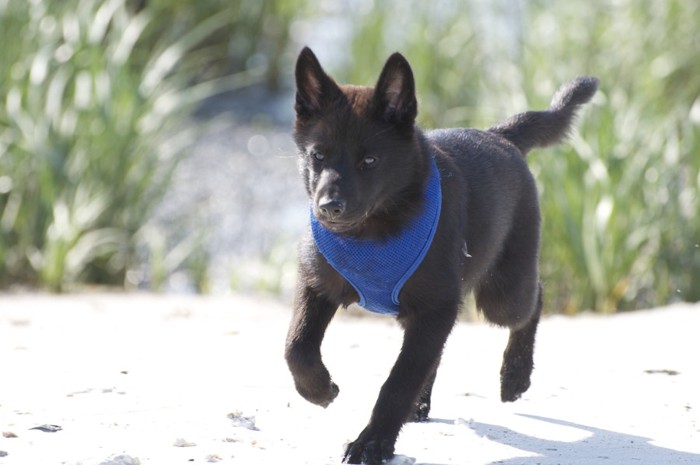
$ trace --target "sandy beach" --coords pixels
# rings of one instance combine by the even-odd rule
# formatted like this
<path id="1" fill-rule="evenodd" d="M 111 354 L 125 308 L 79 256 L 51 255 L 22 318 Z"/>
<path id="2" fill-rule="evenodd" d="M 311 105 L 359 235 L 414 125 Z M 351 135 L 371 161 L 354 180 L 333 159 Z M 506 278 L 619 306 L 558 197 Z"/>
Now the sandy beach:
<path id="1" fill-rule="evenodd" d="M 291 309 L 277 301 L 251 296 L 212 297 L 90 294 L 69 296 L 3 295 L 0 303 L 0 465 L 109 465 L 210 463 L 320 465 L 340 463 L 344 443 L 353 440 L 366 423 L 377 393 L 398 353 L 402 333 L 392 318 L 339 314 L 329 328 L 323 348 L 325 361 L 342 392 L 327 410 L 308 404 L 296 393 L 281 354 Z M 697 334 L 700 323 L 700 305 L 680 305 L 612 316 L 545 317 L 540 327 L 532 386 L 519 402 L 503 405 L 499 400 L 498 371 L 508 332 L 484 323 L 458 323 L 448 342 L 435 388 L 430 423 L 406 425 L 397 441 L 395 463 L 431 465 L 628 465 L 700 464 L 700 347 Z"/>

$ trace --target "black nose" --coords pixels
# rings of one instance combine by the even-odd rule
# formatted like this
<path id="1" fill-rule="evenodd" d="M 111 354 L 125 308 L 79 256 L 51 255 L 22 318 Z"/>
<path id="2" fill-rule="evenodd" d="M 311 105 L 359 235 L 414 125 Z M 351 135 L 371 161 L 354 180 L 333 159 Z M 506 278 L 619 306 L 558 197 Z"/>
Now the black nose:
<path id="1" fill-rule="evenodd" d="M 318 206 L 319 211 L 322 216 L 327 219 L 334 219 L 342 215 L 345 210 L 346 205 L 344 200 L 338 199 L 334 199 L 322 198 Z"/>

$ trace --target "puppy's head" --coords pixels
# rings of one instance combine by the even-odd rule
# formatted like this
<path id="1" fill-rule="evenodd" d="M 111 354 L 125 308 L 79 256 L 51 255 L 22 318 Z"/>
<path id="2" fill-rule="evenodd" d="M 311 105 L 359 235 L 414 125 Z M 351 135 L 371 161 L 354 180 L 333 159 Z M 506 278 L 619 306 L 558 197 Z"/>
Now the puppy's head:
<path id="1" fill-rule="evenodd" d="M 419 131 L 415 126 L 417 110 L 414 79 L 410 66 L 403 56 L 395 52 L 387 61 L 374 88 L 355 86 L 339 85 L 326 74 L 312 51 L 305 47 L 298 58 L 295 75 L 297 88 L 295 108 L 297 114 L 294 134 L 299 154 L 299 167 L 316 217 L 326 228 L 341 233 L 360 235 L 389 230 L 405 216 L 410 216 L 421 191 L 425 162 L 421 154 Z"/>

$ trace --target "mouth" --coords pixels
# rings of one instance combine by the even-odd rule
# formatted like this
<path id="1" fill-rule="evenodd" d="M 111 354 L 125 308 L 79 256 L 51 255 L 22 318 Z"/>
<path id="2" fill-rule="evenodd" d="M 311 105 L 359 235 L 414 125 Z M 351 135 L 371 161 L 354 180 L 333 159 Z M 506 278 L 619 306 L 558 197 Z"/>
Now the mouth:
<path id="1" fill-rule="evenodd" d="M 335 233 L 342 234 L 355 235 L 362 232 L 367 225 L 367 222 L 370 216 L 371 208 L 361 214 L 357 214 L 357 212 L 345 212 L 345 214 L 341 216 L 332 218 L 324 216 L 318 211 L 317 207 L 312 208 L 312 213 L 318 223 L 326 229 Z"/>
<path id="2" fill-rule="evenodd" d="M 347 233 L 355 229 L 359 226 L 359 223 L 346 221 L 330 220 L 326 220 L 318 219 L 319 223 L 324 227 L 329 230 L 336 233 Z"/>
<path id="3" fill-rule="evenodd" d="M 365 217 L 363 216 L 359 218 L 354 216 L 350 217 L 346 215 L 341 217 L 331 218 L 324 217 L 314 210 L 313 215 L 318 223 L 328 230 L 340 234 L 347 234 L 355 232 L 363 228 Z"/>

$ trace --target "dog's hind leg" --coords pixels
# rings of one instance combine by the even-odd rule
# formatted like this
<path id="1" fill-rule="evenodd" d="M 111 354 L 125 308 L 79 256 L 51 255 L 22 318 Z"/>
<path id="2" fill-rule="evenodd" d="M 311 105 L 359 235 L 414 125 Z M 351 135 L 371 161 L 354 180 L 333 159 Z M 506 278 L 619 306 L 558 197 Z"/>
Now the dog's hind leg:
<path id="1" fill-rule="evenodd" d="M 530 386 L 530 378 L 534 366 L 533 357 L 536 332 L 542 307 L 542 288 L 539 284 L 535 311 L 526 325 L 520 328 L 511 330 L 507 346 L 504 352 L 503 361 L 500 373 L 501 381 L 501 401 L 510 402 L 517 400 Z"/>
<path id="2" fill-rule="evenodd" d="M 531 297 L 515 292 L 509 295 L 507 286 L 483 286 L 477 289 L 476 295 L 477 305 L 484 313 L 488 320 L 510 329 L 510 336 L 503 357 L 503 361 L 500 373 L 501 381 L 501 401 L 510 402 L 517 400 L 530 386 L 530 378 L 533 368 L 533 358 L 535 337 L 542 306 L 541 285 L 535 282 Z M 520 298 L 515 296 L 519 294 Z"/>
<path id="3" fill-rule="evenodd" d="M 533 354 L 536 331 L 542 307 L 542 287 L 538 280 L 538 252 L 537 223 L 529 229 L 521 223 L 521 228 L 511 235 L 498 261 L 484 277 L 475 290 L 477 307 L 481 310 L 489 321 L 510 329 L 510 337 L 504 353 L 501 375 L 501 398 L 503 402 L 516 401 L 530 386 L 530 376 L 533 369 Z"/>

